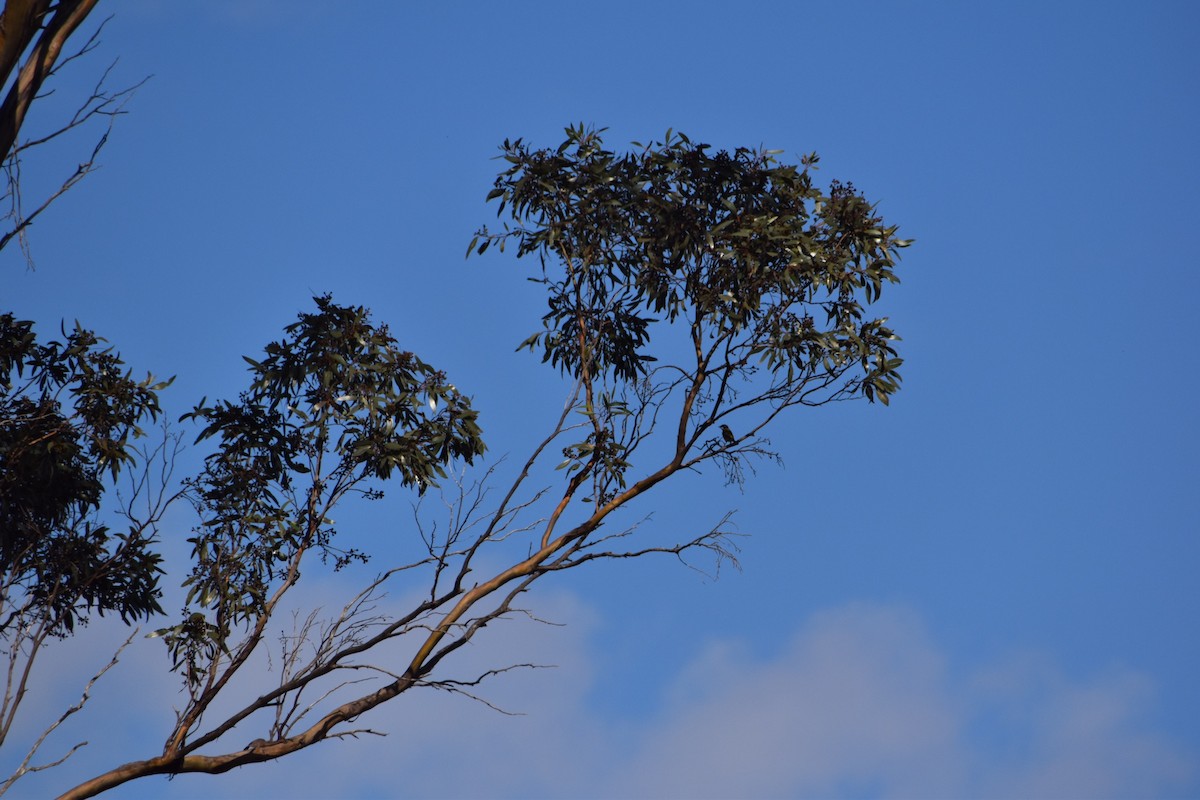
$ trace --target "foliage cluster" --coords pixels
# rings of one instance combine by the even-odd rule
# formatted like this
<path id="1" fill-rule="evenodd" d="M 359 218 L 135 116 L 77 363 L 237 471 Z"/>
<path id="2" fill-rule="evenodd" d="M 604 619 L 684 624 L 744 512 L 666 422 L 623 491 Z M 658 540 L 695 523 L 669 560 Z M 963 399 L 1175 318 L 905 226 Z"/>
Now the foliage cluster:
<path id="1" fill-rule="evenodd" d="M 423 493 L 446 475 L 444 466 L 456 458 L 471 463 L 485 448 L 470 400 L 449 383 L 445 375 L 398 346 L 386 327 L 371 324 L 367 308 L 337 306 L 328 295 L 315 298 L 317 313 L 305 313 L 285 329 L 286 337 L 267 346 L 262 361 L 249 359 L 252 386 L 235 401 L 202 402 L 185 417 L 205 424 L 196 441 L 215 438 L 219 448 L 207 458 L 203 472 L 190 483 L 202 522 L 192 539 L 193 568 L 184 585 L 188 590 L 184 622 L 157 633 L 165 636 L 177 667 L 184 665 L 191 685 L 202 682 L 201 655 L 210 666 L 236 629 L 268 613 L 271 591 L 296 580 L 302 553 L 315 549 L 338 570 L 355 560 L 366 562 L 367 554 L 356 547 L 338 548 L 328 511 L 351 491 L 381 500 L 381 484 L 392 478 Z"/>
<path id="2" fill-rule="evenodd" d="M 884 284 L 895 283 L 896 250 L 908 246 L 852 186 L 835 180 L 826 194 L 813 185 L 810 171 L 819 161 L 815 153 L 803 158 L 801 168 L 776 162 L 777 152 L 740 148 L 727 153 L 669 131 L 664 141 L 622 155 L 604 148 L 600 133 L 577 126 L 557 149 L 532 149 L 521 140 L 504 142 L 503 157 L 511 166 L 498 177 L 488 199 L 499 199 L 498 215 L 508 210 L 516 225 L 494 235 L 483 229 L 471 245 L 479 251 L 516 239 L 518 256 L 536 254 L 541 261 L 549 306 L 542 331 L 531 336 L 522 346 L 542 349 L 543 359 L 575 376 L 608 372 L 627 382 L 645 374 L 653 322 L 685 320 L 697 332 L 730 342 L 730 355 L 757 355 L 771 373 L 785 372 L 789 384 L 822 374 L 840 374 L 845 365 L 860 362 L 865 374 L 855 385 L 869 399 L 885 402 L 898 389 L 900 359 L 891 343 L 896 338 L 883 319 L 864 320 L 864 305 L 880 298 Z"/>
<path id="3" fill-rule="evenodd" d="M 59 341 L 38 344 L 32 323 L 4 313 L 0 318 L 0 531 L 0 635 L 8 635 L 10 626 L 43 627 L 51 636 L 68 636 L 79 622 L 86 623 L 88 612 L 115 612 L 128 623 L 160 613 L 158 579 L 160 558 L 151 548 L 152 540 L 137 525 L 118 533 L 95 520 L 107 483 L 134 462 L 133 439 L 143 435 L 141 425 L 160 416 L 158 395 L 171 381 L 135 380 L 117 355 L 95 335 L 77 325 Z"/>

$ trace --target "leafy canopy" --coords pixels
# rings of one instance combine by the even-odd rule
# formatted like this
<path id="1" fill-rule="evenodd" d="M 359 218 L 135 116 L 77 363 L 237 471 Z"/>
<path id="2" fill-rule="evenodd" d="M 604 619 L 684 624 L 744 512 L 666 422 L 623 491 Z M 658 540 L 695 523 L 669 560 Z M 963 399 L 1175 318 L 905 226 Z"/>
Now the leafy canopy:
<path id="1" fill-rule="evenodd" d="M 623 381 L 646 374 L 652 323 L 683 321 L 713 337 L 736 337 L 774 373 L 786 373 L 788 382 L 841 371 L 856 361 L 864 373 L 853 386 L 869 399 L 885 402 L 898 389 L 900 360 L 891 344 L 897 338 L 884 319 L 865 319 L 864 306 L 880 298 L 884 284 L 898 282 L 893 270 L 899 249 L 907 246 L 851 185 L 834 181 L 825 193 L 814 186 L 810 175 L 818 160 L 815 154 L 803 158 L 801 167 L 779 164 L 775 151 L 719 150 L 669 131 L 664 140 L 625 154 L 605 149 L 600 132 L 571 126 L 557 149 L 532 149 L 521 140 L 505 141 L 501 155 L 511 166 L 497 178 L 488 200 L 499 200 L 498 215 L 508 210 L 513 223 L 497 233 L 482 228 L 470 246 L 477 254 L 515 239 L 518 256 L 538 255 L 550 305 L 540 330 L 521 345 L 542 351 L 543 359 L 576 377 L 606 372 Z"/>
<path id="2" fill-rule="evenodd" d="M 264 617 L 274 589 L 295 582 L 300 556 L 315 549 L 338 568 L 368 557 L 360 549 L 335 547 L 336 531 L 326 512 L 348 493 L 357 490 L 372 498 L 382 497 L 381 482 L 393 479 L 422 493 L 445 476 L 444 465 L 457 458 L 470 462 L 485 450 L 475 410 L 444 374 L 398 346 L 385 325 L 372 325 L 367 308 L 336 305 L 328 295 L 314 298 L 317 308 L 286 328 L 283 340 L 268 345 L 261 361 L 248 358 L 252 384 L 236 401 L 202 402 L 187 416 L 205 424 L 197 440 L 214 439 L 219 445 L 192 486 L 204 521 L 192 539 L 194 559 L 184 623 L 158 633 L 167 636 L 177 667 L 187 663 L 190 677 L 199 680 L 195 665 L 214 656 L 237 626 Z"/>

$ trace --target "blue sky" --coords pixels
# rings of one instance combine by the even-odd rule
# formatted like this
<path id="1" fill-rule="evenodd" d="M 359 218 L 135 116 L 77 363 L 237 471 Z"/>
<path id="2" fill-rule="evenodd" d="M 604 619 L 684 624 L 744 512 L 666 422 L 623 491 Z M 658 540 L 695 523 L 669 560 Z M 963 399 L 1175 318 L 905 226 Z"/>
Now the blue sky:
<path id="1" fill-rule="evenodd" d="M 608 126 L 608 144 L 656 138 L 670 127 L 719 147 L 778 147 L 790 161 L 817 150 L 823 179 L 852 180 L 914 244 L 899 266 L 903 283 L 882 302 L 903 342 L 905 387 L 890 408 L 857 404 L 800 412 L 770 432 L 787 465 L 762 468 L 741 494 L 714 475 L 686 476 L 640 509 L 658 536 L 712 524 L 732 508 L 744 533 L 743 569 L 711 582 L 669 561 L 619 564 L 549 580 L 529 604 L 566 628 L 515 624 L 473 646 L 463 667 L 539 658 L 560 668 L 496 680 L 486 695 L 525 716 L 505 717 L 456 697 L 414 695 L 364 721 L 388 738 L 332 743 L 275 765 L 128 785 L 112 797 L 705 796 L 1200 797 L 1200 560 L 1193 301 L 1200 293 L 1196 232 L 1200 128 L 1198 6 L 1188 2 L 933 3 L 687 2 L 512 3 L 128 2 L 115 4 L 100 53 L 65 76 L 58 95 L 33 109 L 30 134 L 94 80 L 93 68 L 118 55 L 117 81 L 152 75 L 103 151 L 103 166 L 33 226 L 34 272 L 12 247 L 0 256 L 4 306 L 49 330 L 73 318 L 105 335 L 135 368 L 179 377 L 164 399 L 172 419 L 202 396 L 232 396 L 245 381 L 244 364 L 320 293 L 372 308 L 400 339 L 474 396 L 493 455 L 522 455 L 565 395 L 558 378 L 515 346 L 538 327 L 543 302 L 522 265 L 502 255 L 462 259 L 473 229 L 495 217 L 484 201 L 506 136 L 555 145 L 568 123 Z M 155 642 L 140 641 L 58 743 L 92 740 L 68 765 L 17 786 L 38 797 L 120 762 L 159 753 L 175 694 Z M 97 625 L 44 669 L 43 686 L 70 687 L 29 702 L 26 723 L 52 718 L 121 631 Z M 24 167 L 30 187 L 69 172 L 91 143 L 83 139 Z M 314 605 L 336 602 L 347 586 L 329 578 L 310 586 Z M 400 523 L 358 534 L 385 552 Z"/>

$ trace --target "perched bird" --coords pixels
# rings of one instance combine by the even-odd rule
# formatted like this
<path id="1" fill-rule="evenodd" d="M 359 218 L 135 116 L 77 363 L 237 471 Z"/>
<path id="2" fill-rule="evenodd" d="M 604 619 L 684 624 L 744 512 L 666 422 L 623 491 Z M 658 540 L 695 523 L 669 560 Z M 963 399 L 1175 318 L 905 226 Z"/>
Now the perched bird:
<path id="1" fill-rule="evenodd" d="M 728 444 L 736 444 L 737 439 L 727 424 L 721 424 L 720 427 L 724 441 Z"/>

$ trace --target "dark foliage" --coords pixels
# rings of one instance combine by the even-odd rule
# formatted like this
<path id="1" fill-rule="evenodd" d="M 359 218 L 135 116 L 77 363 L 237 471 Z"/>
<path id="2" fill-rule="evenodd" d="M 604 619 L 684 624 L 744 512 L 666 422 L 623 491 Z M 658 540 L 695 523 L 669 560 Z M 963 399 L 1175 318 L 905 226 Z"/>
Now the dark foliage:
<path id="1" fill-rule="evenodd" d="M 94 520 L 107 484 L 135 460 L 131 440 L 144 434 L 139 424 L 160 414 L 157 393 L 170 382 L 135 381 L 117 354 L 101 346 L 103 341 L 77 325 L 61 342 L 38 344 L 31 322 L 0 314 L 0 567 L 3 571 L 1 634 L 18 619 L 46 622 L 52 635 L 65 636 L 91 612 L 115 612 L 127 623 L 159 612 L 159 556 L 150 550 L 152 541 L 138 526 L 118 534 Z"/>
<path id="2" fill-rule="evenodd" d="M 863 306 L 878 299 L 885 283 L 894 282 L 896 250 L 908 245 L 850 185 L 834 181 L 826 193 L 815 187 L 809 174 L 817 155 L 806 156 L 801 167 L 778 164 L 772 152 L 739 148 L 729 153 L 669 132 L 664 141 L 623 155 L 604 148 L 600 132 L 569 127 L 566 140 L 555 149 L 532 149 L 520 139 L 503 143 L 503 158 L 512 165 L 498 177 L 488 199 L 499 199 L 498 215 L 507 209 L 515 225 L 495 234 L 482 229 L 471 245 L 478 252 L 516 240 L 518 256 L 539 255 L 549 304 L 543 328 L 521 346 L 542 349 L 543 359 L 575 376 L 610 372 L 617 380 L 635 380 L 656 357 L 649 352 L 651 326 L 658 321 L 683 321 L 712 336 L 729 336 L 759 354 L 771 372 L 787 371 L 789 382 L 839 372 L 849 363 L 860 362 L 864 375 L 855 385 L 868 399 L 888 402 L 900 379 L 893 332 L 880 320 L 865 320 Z"/>

